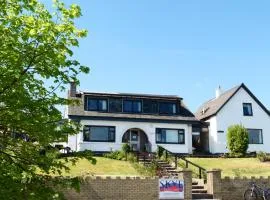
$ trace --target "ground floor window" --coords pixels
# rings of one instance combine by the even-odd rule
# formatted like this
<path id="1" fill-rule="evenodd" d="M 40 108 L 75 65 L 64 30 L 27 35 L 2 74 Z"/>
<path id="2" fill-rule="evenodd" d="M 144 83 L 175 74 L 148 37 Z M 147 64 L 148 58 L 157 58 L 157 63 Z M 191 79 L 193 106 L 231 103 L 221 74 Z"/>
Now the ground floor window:
<path id="1" fill-rule="evenodd" d="M 184 129 L 171 129 L 161 128 L 157 128 L 156 131 L 156 143 L 171 144 L 185 144 L 185 133 Z"/>
<path id="2" fill-rule="evenodd" d="M 83 133 L 83 141 L 98 142 L 115 142 L 115 127 L 109 126 L 84 126 Z"/>
<path id="3" fill-rule="evenodd" d="M 260 129 L 247 129 L 249 138 L 249 144 L 263 144 L 263 137 L 262 130 Z"/>

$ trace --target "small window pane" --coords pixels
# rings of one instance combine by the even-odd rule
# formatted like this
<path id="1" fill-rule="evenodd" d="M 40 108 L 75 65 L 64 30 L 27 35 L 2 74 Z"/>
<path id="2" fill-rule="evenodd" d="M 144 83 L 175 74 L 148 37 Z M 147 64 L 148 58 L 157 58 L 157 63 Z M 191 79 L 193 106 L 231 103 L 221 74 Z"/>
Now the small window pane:
<path id="1" fill-rule="evenodd" d="M 146 113 L 157 113 L 157 102 L 153 100 L 143 100 L 143 112 Z"/>
<path id="2" fill-rule="evenodd" d="M 159 112 L 162 114 L 176 114 L 176 104 L 174 103 L 162 102 L 160 103 L 159 104 Z"/>
<path id="3" fill-rule="evenodd" d="M 243 110 L 244 116 L 252 116 L 253 115 L 252 110 L 252 104 L 250 103 L 244 103 L 243 106 Z"/>
<path id="4" fill-rule="evenodd" d="M 262 130 L 256 129 L 248 129 L 249 140 L 249 144 L 263 144 L 263 141 Z"/>
<path id="5" fill-rule="evenodd" d="M 140 101 L 133 101 L 133 112 L 139 113 L 140 111 L 141 113 L 141 106 L 142 108 L 141 103 Z"/>
<path id="6" fill-rule="evenodd" d="M 161 133 L 157 133 L 156 136 L 156 140 L 157 142 L 161 142 L 162 140 Z"/>
<path id="7" fill-rule="evenodd" d="M 97 99 L 88 99 L 88 110 L 90 110 L 94 111 L 98 110 L 98 108 Z"/>
<path id="8" fill-rule="evenodd" d="M 83 134 L 83 140 L 86 141 L 90 141 L 90 128 L 88 127 L 84 127 Z"/>
<path id="9" fill-rule="evenodd" d="M 184 130 L 179 130 L 178 133 L 178 140 L 179 138 L 178 142 L 181 144 L 184 144 L 185 143 L 185 139 Z"/>
<path id="10" fill-rule="evenodd" d="M 109 111 L 112 112 L 122 112 L 122 100 L 120 99 L 110 99 L 109 102 L 110 100 L 109 107 Z"/>
<path id="11" fill-rule="evenodd" d="M 125 100 L 124 103 L 124 107 L 123 105 L 124 111 L 125 112 L 132 112 L 132 101 Z"/>
<path id="12" fill-rule="evenodd" d="M 108 128 L 104 127 L 91 127 L 90 132 L 90 140 L 99 141 L 108 141 Z"/>
<path id="13" fill-rule="evenodd" d="M 106 111 L 107 109 L 107 100 L 100 100 L 98 101 L 99 103 L 99 110 L 102 111 Z"/>
<path id="14" fill-rule="evenodd" d="M 178 131 L 176 130 L 167 130 L 166 133 L 166 142 L 169 143 L 178 143 Z"/>

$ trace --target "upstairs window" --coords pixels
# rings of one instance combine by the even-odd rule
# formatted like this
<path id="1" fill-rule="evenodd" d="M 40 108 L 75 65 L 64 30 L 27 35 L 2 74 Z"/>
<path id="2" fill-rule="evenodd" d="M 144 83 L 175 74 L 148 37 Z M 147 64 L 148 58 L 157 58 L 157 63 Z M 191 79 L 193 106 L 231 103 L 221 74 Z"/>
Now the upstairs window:
<path id="1" fill-rule="evenodd" d="M 104 126 L 84 126 L 83 133 L 83 141 L 96 142 L 115 142 L 115 127 L 108 126 L 110 127 Z"/>
<path id="2" fill-rule="evenodd" d="M 122 99 L 109 99 L 109 112 L 114 112 L 119 113 L 117 112 L 122 112 Z"/>
<path id="3" fill-rule="evenodd" d="M 123 103 L 123 111 L 129 113 L 141 113 L 142 111 L 142 104 L 140 100 L 124 100 Z"/>
<path id="4" fill-rule="evenodd" d="M 88 98 L 87 101 L 87 110 L 90 111 L 102 111 L 106 112 L 108 110 L 107 105 L 107 100 L 103 99 L 98 99 Z"/>
<path id="5" fill-rule="evenodd" d="M 171 129 L 157 128 L 156 131 L 156 143 L 169 144 L 185 144 L 185 133 L 184 129 Z"/>
<path id="6" fill-rule="evenodd" d="M 159 113 L 162 114 L 170 114 L 168 115 L 176 114 L 176 105 L 175 103 L 165 102 L 160 102 L 159 105 Z"/>
<path id="7" fill-rule="evenodd" d="M 246 116 L 253 116 L 252 105 L 251 103 L 243 103 L 243 115 Z"/>
<path id="8" fill-rule="evenodd" d="M 263 144 L 263 137 L 262 130 L 260 129 L 247 129 L 248 133 L 249 140 L 249 144 Z"/>
<path id="9" fill-rule="evenodd" d="M 157 101 L 151 100 L 143 100 L 143 112 L 146 113 L 153 114 L 158 112 L 158 106 Z"/>

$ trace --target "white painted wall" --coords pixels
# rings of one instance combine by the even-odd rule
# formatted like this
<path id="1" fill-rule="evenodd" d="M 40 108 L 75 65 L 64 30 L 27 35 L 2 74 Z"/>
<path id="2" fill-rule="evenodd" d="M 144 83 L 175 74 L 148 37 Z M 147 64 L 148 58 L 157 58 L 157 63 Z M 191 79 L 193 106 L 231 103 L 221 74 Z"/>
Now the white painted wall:
<path id="1" fill-rule="evenodd" d="M 238 124 L 242 124 L 245 128 L 252 129 L 263 129 L 263 144 L 250 144 L 248 151 L 264 151 L 270 153 L 270 117 L 242 87 L 232 98 L 220 111 L 217 115 L 209 120 L 210 124 L 210 151 L 213 153 L 224 153 L 229 151 L 226 147 L 226 136 L 228 127 L 232 125 Z M 253 116 L 243 116 L 243 103 L 252 103 Z M 225 133 L 218 133 L 219 130 Z"/>
<path id="2" fill-rule="evenodd" d="M 217 129 L 217 121 L 216 116 L 211 117 L 209 120 L 206 121 L 210 124 L 209 127 L 209 150 L 211 153 L 215 153 L 216 152 L 215 147 L 216 149 L 216 144 L 218 143 L 217 138 L 217 133 L 216 135 Z"/>
<path id="3" fill-rule="evenodd" d="M 97 120 L 82 120 L 81 123 L 83 125 L 89 125 L 112 126 L 116 127 L 116 142 L 83 142 L 83 133 L 81 129 L 80 133 L 76 136 L 69 137 L 69 146 L 75 151 L 82 151 L 88 149 L 94 151 L 106 151 L 117 150 L 121 149 L 122 145 L 122 137 L 125 132 L 129 129 L 133 128 L 137 128 L 143 130 L 146 134 L 148 138 L 152 145 L 152 152 L 156 151 L 157 146 L 155 136 L 156 128 L 162 128 L 185 129 L 185 144 L 159 144 L 170 151 L 174 153 L 192 153 L 192 126 L 185 124 L 174 124 L 162 123 L 140 122 L 129 122 Z M 77 149 L 74 143 L 77 137 Z"/>

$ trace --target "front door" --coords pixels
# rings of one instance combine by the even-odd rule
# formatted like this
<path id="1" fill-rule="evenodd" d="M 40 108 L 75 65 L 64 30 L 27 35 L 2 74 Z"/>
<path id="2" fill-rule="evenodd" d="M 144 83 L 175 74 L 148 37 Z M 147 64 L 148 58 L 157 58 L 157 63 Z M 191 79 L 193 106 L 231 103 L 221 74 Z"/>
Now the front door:
<path id="1" fill-rule="evenodd" d="M 130 130 L 130 145 L 133 151 L 139 151 L 140 149 L 140 142 L 139 131 L 137 130 Z"/>

